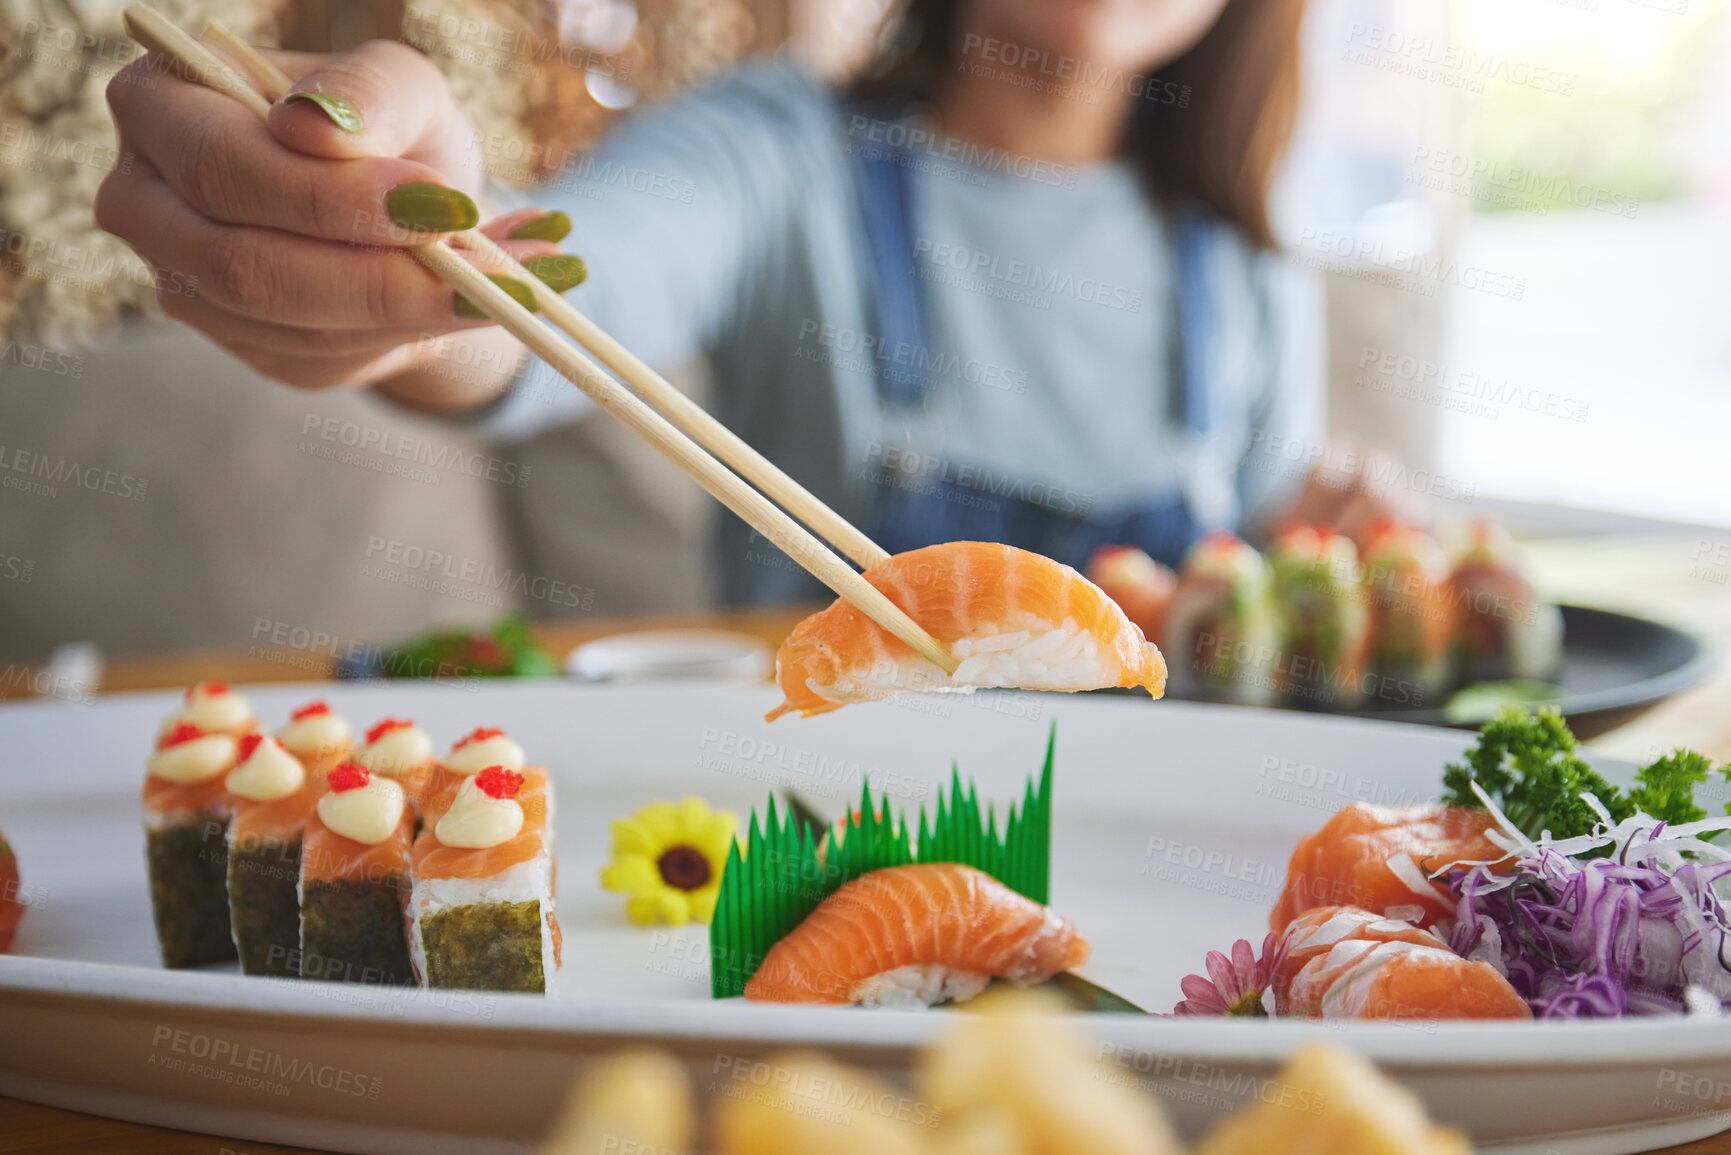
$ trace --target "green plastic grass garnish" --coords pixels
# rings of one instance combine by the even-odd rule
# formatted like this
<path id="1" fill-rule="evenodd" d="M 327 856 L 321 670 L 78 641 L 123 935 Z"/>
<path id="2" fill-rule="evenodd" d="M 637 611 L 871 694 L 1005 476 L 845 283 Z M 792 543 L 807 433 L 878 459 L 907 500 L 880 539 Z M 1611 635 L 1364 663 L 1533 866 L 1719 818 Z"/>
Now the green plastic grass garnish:
<path id="1" fill-rule="evenodd" d="M 743 855 L 737 842 L 730 851 L 710 929 L 712 993 L 715 998 L 739 997 L 769 950 L 848 880 L 874 870 L 917 863 L 958 863 L 975 867 L 1032 900 L 1046 904 L 1049 892 L 1051 816 L 1050 806 L 1055 726 L 1037 783 L 1031 775 L 1019 806 L 1011 805 L 1000 834 L 993 807 L 982 809 L 971 781 L 966 789 L 955 766 L 948 791 L 939 790 L 933 819 L 929 822 L 923 805 L 918 812 L 918 839 L 912 838 L 906 818 L 895 814 L 886 795 L 874 807 L 868 782 L 862 785 L 860 806 L 830 838 L 821 858 L 818 843 L 797 819 L 779 812 L 772 794 L 762 823 L 753 811 Z"/>

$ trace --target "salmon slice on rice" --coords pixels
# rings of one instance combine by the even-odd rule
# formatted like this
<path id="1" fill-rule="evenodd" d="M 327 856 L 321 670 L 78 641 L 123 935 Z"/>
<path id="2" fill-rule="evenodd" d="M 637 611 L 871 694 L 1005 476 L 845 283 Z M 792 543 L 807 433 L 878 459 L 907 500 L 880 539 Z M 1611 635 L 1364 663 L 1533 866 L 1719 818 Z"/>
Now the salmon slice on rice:
<path id="1" fill-rule="evenodd" d="M 1069 567 L 1037 554 L 995 543 L 951 542 L 899 554 L 866 571 L 862 576 L 954 654 L 960 663 L 954 675 L 944 673 L 843 599 L 800 622 L 777 653 L 777 679 L 786 701 L 768 715 L 770 721 L 792 711 L 808 716 L 909 691 L 970 691 L 976 688 L 1018 688 L 1059 691 L 1141 686 L 1157 699 L 1164 691 L 1167 669 L 1161 655 L 1109 596 Z"/>

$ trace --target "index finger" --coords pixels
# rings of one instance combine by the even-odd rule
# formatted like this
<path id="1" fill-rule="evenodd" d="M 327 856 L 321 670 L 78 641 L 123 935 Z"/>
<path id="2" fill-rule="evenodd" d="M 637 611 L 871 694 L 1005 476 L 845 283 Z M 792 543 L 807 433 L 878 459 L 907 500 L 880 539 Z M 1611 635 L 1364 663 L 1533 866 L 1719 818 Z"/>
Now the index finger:
<path id="1" fill-rule="evenodd" d="M 141 155 L 193 209 L 209 219 L 228 224 L 276 228 L 328 240 L 373 244 L 406 245 L 425 243 L 429 234 L 464 230 L 479 222 L 479 209 L 466 194 L 447 185 L 439 171 L 417 161 L 391 156 L 330 160 L 283 148 L 266 124 L 228 96 L 168 74 L 158 74 L 152 87 L 121 82 L 125 70 L 108 89 L 124 150 Z"/>
<path id="2" fill-rule="evenodd" d="M 374 40 L 344 54 L 318 60 L 313 67 L 298 70 L 289 92 L 272 108 L 269 123 L 272 132 L 281 143 L 305 154 L 339 159 L 375 156 L 406 156 L 438 163 L 445 153 L 452 126 L 465 123 L 442 74 L 424 55 L 398 42 Z"/>

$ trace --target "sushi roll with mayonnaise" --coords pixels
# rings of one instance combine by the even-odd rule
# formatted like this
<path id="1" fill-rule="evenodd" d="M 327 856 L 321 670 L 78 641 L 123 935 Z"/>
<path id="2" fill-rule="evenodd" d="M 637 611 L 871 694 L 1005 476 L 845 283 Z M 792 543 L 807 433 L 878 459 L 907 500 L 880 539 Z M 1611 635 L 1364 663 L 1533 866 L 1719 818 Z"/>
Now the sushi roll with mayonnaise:
<path id="1" fill-rule="evenodd" d="M 299 975 L 300 915 L 299 888 L 304 829 L 324 789 L 324 777 L 311 775 L 301 761 L 273 737 L 254 732 L 240 739 L 234 767 L 227 773 L 225 783 L 232 800 L 233 816 L 227 831 L 227 887 L 233 937 L 243 973 L 295 978 Z"/>
<path id="2" fill-rule="evenodd" d="M 276 740 L 302 763 L 308 773 L 322 782 L 327 773 L 349 759 L 353 748 L 353 731 L 349 722 L 322 700 L 315 700 L 292 711 L 288 722 L 275 733 Z"/>
<path id="3" fill-rule="evenodd" d="M 228 790 L 225 777 L 237 760 L 238 744 L 233 734 L 208 732 L 191 722 L 181 720 L 162 733 L 147 761 L 142 807 L 148 877 L 153 917 L 164 967 L 195 967 L 235 959 L 236 949 L 232 935 L 227 883 L 227 835 L 234 811 L 234 797 Z"/>
<path id="4" fill-rule="evenodd" d="M 1368 531 L 1364 559 L 1364 596 L 1370 616 L 1370 682 L 1380 700 L 1392 706 L 1420 707 L 1438 704 L 1448 685 L 1450 648 L 1454 635 L 1455 610 L 1450 603 L 1446 554 L 1430 535 L 1412 525 L 1385 519 Z"/>
<path id="5" fill-rule="evenodd" d="M 423 823 L 432 829 L 449 808 L 460 788 L 469 778 L 491 767 L 500 767 L 511 772 L 522 772 L 526 767 L 526 751 L 501 729 L 478 727 L 454 743 L 450 751 L 438 759 L 427 779 L 422 802 Z"/>
<path id="6" fill-rule="evenodd" d="M 1324 527 L 1294 524 L 1283 529 L 1272 542 L 1269 557 L 1273 603 L 1278 625 L 1278 651 L 1273 666 L 1275 691 L 1289 704 L 1311 707 L 1344 708 L 1355 706 L 1364 695 L 1370 620 L 1360 583 L 1358 552 L 1351 539 Z"/>
<path id="7" fill-rule="evenodd" d="M 391 986 L 414 985 L 415 979 L 409 954 L 405 911 L 411 889 L 411 859 L 416 817 L 402 784 L 392 777 L 375 774 L 357 763 L 345 763 L 330 771 L 314 812 L 306 821 L 300 873 L 301 909 L 299 973 L 305 978 Z"/>
<path id="8" fill-rule="evenodd" d="M 1481 519 L 1470 526 L 1467 544 L 1458 556 L 1449 579 L 1449 598 L 1457 619 L 1452 651 L 1455 681 L 1460 685 L 1511 679 L 1549 680 L 1561 661 L 1563 625 L 1559 608 L 1539 597 L 1520 566 L 1516 547 L 1507 532 Z"/>
<path id="9" fill-rule="evenodd" d="M 413 888 L 409 905 L 411 958 L 420 983 L 426 987 L 543 993 L 553 990 L 560 959 L 560 933 L 554 910 L 553 861 L 550 832 L 552 789 L 546 772 L 530 766 L 518 772 L 496 765 L 463 777 L 449 801 L 416 839 L 413 852 Z"/>
<path id="10" fill-rule="evenodd" d="M 1253 547 L 1230 532 L 1218 531 L 1207 534 L 1186 553 L 1167 611 L 1161 649 L 1167 657 L 1174 684 L 1195 692 L 1247 701 L 1264 701 L 1272 694 L 1273 678 L 1270 667 L 1275 655 L 1275 619 L 1270 599 L 1270 573 L 1264 557 Z"/>
<path id="11" fill-rule="evenodd" d="M 182 705 L 164 718 L 159 727 L 159 738 L 183 725 L 192 725 L 205 734 L 222 734 L 238 739 L 259 729 L 259 723 L 249 701 L 222 681 L 208 681 L 194 684 L 185 691 Z"/>
<path id="12" fill-rule="evenodd" d="M 434 745 L 429 735 L 411 720 L 386 718 L 369 728 L 365 734 L 365 744 L 351 754 L 352 761 L 376 775 L 393 779 L 401 786 L 416 815 L 420 816 L 424 791 L 437 762 Z"/>

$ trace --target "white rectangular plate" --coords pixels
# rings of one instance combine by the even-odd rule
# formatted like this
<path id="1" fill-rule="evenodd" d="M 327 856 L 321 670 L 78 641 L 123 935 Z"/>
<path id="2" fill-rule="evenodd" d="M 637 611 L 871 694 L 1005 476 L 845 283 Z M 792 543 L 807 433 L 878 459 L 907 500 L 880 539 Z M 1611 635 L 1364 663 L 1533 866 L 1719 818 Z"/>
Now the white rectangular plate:
<path id="1" fill-rule="evenodd" d="M 789 785 L 834 816 L 857 801 L 862 779 L 908 808 L 931 799 L 955 760 L 1002 809 L 1041 762 L 1050 726 L 1057 725 L 1053 902 L 1095 945 L 1087 976 L 1155 1011 L 1172 1007 L 1181 977 L 1241 936 L 1260 943 L 1293 843 L 1351 800 L 1404 804 L 1436 796 L 1443 764 L 1464 747 L 1466 735 L 1418 727 L 1136 699 L 998 694 L 928 697 L 766 725 L 774 691 L 687 685 L 581 688 L 551 681 L 464 688 L 418 684 L 299 686 L 246 691 L 268 727 L 316 695 L 363 727 L 384 716 L 415 717 L 442 748 L 476 725 L 503 726 L 556 778 L 564 968 L 556 998 L 396 990 L 160 969 L 151 926 L 137 800 L 144 758 L 171 694 L 0 706 L 0 828 L 16 848 L 30 907 L 12 956 L 0 960 L 0 1093 L 167 1126 L 352 1152 L 525 1151 L 550 1124 L 576 1071 L 626 1041 L 651 1040 L 679 1051 L 711 1094 L 749 1076 L 751 1062 L 787 1045 L 816 1045 L 896 1075 L 949 1014 L 779 1007 L 710 1001 L 705 928 L 637 929 L 596 879 L 609 854 L 608 823 L 655 798 L 696 794 L 745 816 L 770 790 Z M 1687 1141 L 1731 1127 L 1731 1025 L 1709 1020 L 1633 1020 L 1593 1023 L 1335 1024 L 1082 1016 L 1125 1081 L 1158 1095 L 1188 1135 L 1261 1092 L 1281 1060 L 1306 1038 L 1325 1037 L 1367 1053 L 1489 1152 L 1618 1155 Z"/>

